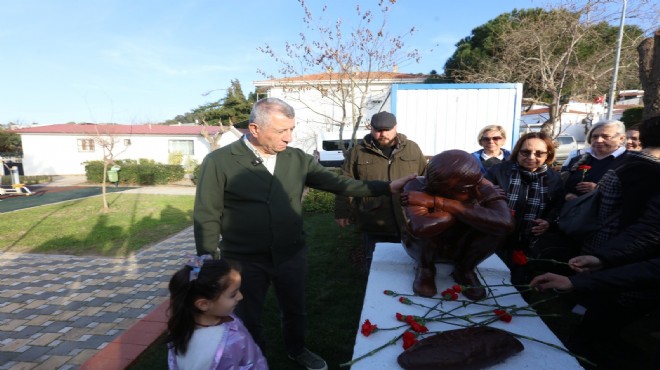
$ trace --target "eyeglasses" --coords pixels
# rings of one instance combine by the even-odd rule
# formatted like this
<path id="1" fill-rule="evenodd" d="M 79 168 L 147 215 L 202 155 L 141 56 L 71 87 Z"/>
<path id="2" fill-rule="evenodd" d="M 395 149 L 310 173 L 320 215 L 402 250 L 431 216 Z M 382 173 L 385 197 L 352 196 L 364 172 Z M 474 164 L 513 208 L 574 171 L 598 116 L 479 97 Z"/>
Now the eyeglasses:
<path id="1" fill-rule="evenodd" d="M 520 150 L 519 152 L 523 157 L 527 158 L 531 157 L 531 156 L 533 153 L 536 158 L 541 157 L 547 155 L 548 153 L 547 151 L 543 152 L 544 151 L 535 151 L 535 152 L 528 150 Z"/>
<path id="2" fill-rule="evenodd" d="M 614 138 L 614 136 L 601 134 L 592 134 L 591 136 L 591 140 L 598 140 L 598 138 L 602 138 L 604 140 L 610 140 Z"/>
<path id="3" fill-rule="evenodd" d="M 495 136 L 497 137 L 483 137 L 482 136 L 481 141 L 489 141 L 487 142 L 494 141 L 499 141 L 503 139 L 503 137 L 499 136 Z"/>

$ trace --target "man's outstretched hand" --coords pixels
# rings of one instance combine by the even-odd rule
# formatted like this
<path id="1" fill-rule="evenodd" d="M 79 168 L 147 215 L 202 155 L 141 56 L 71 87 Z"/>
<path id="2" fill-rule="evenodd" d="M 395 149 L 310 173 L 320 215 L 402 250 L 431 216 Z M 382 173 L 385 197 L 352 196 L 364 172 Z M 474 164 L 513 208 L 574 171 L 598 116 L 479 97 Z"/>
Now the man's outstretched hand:
<path id="1" fill-rule="evenodd" d="M 406 183 L 414 179 L 418 176 L 416 173 L 414 173 L 404 177 L 394 180 L 390 182 L 390 190 L 391 194 L 396 194 L 400 193 Z"/>

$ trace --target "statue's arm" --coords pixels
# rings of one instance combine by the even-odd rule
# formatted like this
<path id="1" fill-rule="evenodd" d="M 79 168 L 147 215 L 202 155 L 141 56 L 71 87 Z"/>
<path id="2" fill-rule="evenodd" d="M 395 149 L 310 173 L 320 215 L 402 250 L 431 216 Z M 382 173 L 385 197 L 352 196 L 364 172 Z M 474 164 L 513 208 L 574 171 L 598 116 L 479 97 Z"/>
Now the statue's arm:
<path id="1" fill-rule="evenodd" d="M 483 184 L 480 188 L 481 195 L 477 202 L 461 202 L 454 200 L 445 198 L 443 201 L 443 210 L 450 213 L 462 222 L 467 224 L 481 231 L 495 235 L 506 235 L 512 233 L 515 228 L 513 217 L 505 199 L 491 183 Z"/>
<path id="2" fill-rule="evenodd" d="M 404 213 L 406 220 L 406 227 L 409 233 L 417 237 L 431 237 L 441 233 L 451 227 L 455 224 L 455 218 L 449 213 L 434 207 L 434 197 L 425 193 L 419 192 L 411 192 L 403 195 L 402 200 L 403 204 L 408 204 L 404 208 Z"/>

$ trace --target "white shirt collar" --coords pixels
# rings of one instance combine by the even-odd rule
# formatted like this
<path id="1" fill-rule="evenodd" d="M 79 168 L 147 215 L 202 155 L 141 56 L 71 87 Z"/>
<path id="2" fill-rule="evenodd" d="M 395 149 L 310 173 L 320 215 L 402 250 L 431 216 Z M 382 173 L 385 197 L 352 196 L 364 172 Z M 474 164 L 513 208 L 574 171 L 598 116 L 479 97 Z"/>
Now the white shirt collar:
<path id="1" fill-rule="evenodd" d="M 615 158 L 616 158 L 623 154 L 626 150 L 625 146 L 621 146 L 612 153 L 607 156 L 612 156 Z M 585 149 L 584 152 L 588 153 L 595 157 L 591 147 L 589 147 Z"/>
<path id="2" fill-rule="evenodd" d="M 497 156 L 492 156 L 494 157 L 488 156 L 485 152 L 485 150 L 484 149 L 481 153 L 481 158 L 485 159 L 483 160 L 487 160 L 490 158 L 494 158 L 492 157 L 502 160 L 504 159 L 504 151 L 502 150 L 500 150 L 500 154 Z"/>
<path id="3" fill-rule="evenodd" d="M 277 158 L 277 153 L 266 157 L 262 156 L 254 146 L 250 142 L 247 138 L 247 135 L 243 135 L 243 141 L 251 151 L 253 151 L 254 155 L 262 162 L 256 165 L 263 164 L 270 173 L 274 176 L 274 172 Z"/>

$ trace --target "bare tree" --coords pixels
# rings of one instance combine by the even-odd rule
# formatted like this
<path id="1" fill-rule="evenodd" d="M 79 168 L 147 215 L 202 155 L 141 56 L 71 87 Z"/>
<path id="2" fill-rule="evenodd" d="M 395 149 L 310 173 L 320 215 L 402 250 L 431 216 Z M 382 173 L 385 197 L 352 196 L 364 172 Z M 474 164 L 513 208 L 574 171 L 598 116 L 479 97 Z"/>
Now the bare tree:
<path id="1" fill-rule="evenodd" d="M 212 126 L 207 123 L 205 119 L 202 119 L 202 123 L 204 127 L 200 132 L 201 136 L 205 138 L 205 140 L 209 143 L 210 147 L 210 152 L 220 148 L 220 140 L 223 134 L 231 130 L 231 127 L 233 127 L 233 123 L 229 119 L 230 123 L 229 126 L 224 126 L 221 121 L 219 126 Z M 218 127 L 218 130 L 214 133 L 209 132 L 208 127 Z"/>
<path id="2" fill-rule="evenodd" d="M 120 140 L 111 132 L 110 128 L 106 128 L 104 133 L 99 131 L 99 127 L 95 125 L 95 133 L 91 138 L 94 142 L 94 143 L 102 148 L 103 168 L 102 193 L 102 212 L 107 212 L 110 208 L 107 199 L 107 179 L 108 167 L 111 165 L 116 165 L 114 159 L 128 149 L 128 145 L 122 145 L 124 148 L 117 148 Z"/>
<path id="3" fill-rule="evenodd" d="M 349 30 L 340 18 L 330 25 L 324 23 L 328 5 L 321 7 L 320 16 L 315 16 L 305 0 L 298 0 L 304 12 L 303 19 L 306 31 L 300 33 L 300 40 L 296 42 L 285 42 L 285 55 L 280 55 L 269 44 L 257 48 L 280 63 L 279 73 L 284 77 L 274 81 L 288 91 L 316 91 L 323 104 L 311 104 L 301 101 L 309 110 L 320 117 L 319 122 L 338 126 L 340 130 L 340 139 L 345 127 L 350 128 L 355 142 L 355 134 L 364 119 L 364 112 L 373 81 L 381 78 L 385 72 L 392 72 L 400 65 L 412 61 L 419 62 L 419 54 L 417 50 L 404 50 L 404 39 L 416 32 L 414 27 L 402 35 L 389 35 L 387 28 L 387 16 L 396 0 L 378 1 L 379 17 L 371 10 L 364 10 L 357 4 L 356 9 L 357 25 Z M 260 70 L 258 71 L 267 78 L 274 79 L 272 75 Z M 337 119 L 333 113 L 336 107 L 342 112 Z M 342 3 L 333 3 L 334 6 L 346 6 Z M 323 109 L 330 106 L 334 109 Z M 307 78 L 295 78 L 303 76 Z"/>
<path id="4" fill-rule="evenodd" d="M 660 28 L 655 32 L 654 37 L 650 37 L 642 41 L 638 47 L 639 57 L 639 68 L 640 78 L 644 92 L 643 100 L 644 104 L 643 119 L 660 115 Z"/>
<path id="5" fill-rule="evenodd" d="M 477 65 L 465 67 L 452 73 L 457 80 L 468 82 L 520 82 L 524 84 L 526 98 L 537 104 L 548 105 L 550 113 L 548 121 L 544 123 L 543 130 L 552 134 L 558 134 L 560 116 L 570 99 L 590 100 L 607 92 L 612 80 L 616 47 L 616 28 L 608 23 L 621 16 L 608 6 L 609 1 L 593 1 L 581 2 L 564 2 L 551 10 L 534 9 L 530 11 L 511 13 L 506 22 L 501 22 L 495 30 L 493 47 L 489 51 L 493 52 L 490 57 L 481 59 Z M 619 65 L 619 84 L 636 84 L 638 67 L 635 47 L 643 37 L 643 30 L 636 26 L 626 26 Z"/>

